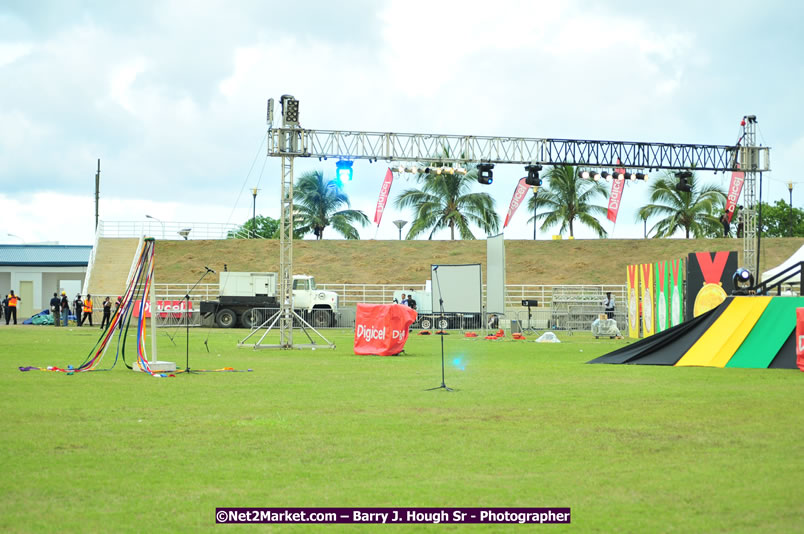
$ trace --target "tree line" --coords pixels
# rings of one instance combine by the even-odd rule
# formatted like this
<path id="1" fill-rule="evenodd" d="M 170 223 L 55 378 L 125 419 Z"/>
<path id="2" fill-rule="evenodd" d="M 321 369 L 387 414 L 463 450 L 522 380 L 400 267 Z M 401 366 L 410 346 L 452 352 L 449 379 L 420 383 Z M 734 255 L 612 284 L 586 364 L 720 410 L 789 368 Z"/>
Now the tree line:
<path id="1" fill-rule="evenodd" d="M 449 229 L 451 239 L 476 239 L 470 227 L 475 226 L 489 236 L 501 230 L 500 216 L 496 212 L 494 199 L 488 193 L 473 191 L 477 183 L 477 169 L 471 169 L 465 174 L 443 172 L 436 166 L 432 166 L 429 173 L 415 174 L 416 186 L 402 191 L 394 201 L 395 207 L 412 210 L 413 218 L 405 239 L 414 239 L 426 235 L 429 240 L 440 230 Z M 657 238 L 668 237 L 682 231 L 686 238 L 703 238 L 736 236 L 741 229 L 738 220 L 732 219 L 732 225 L 724 225 L 721 217 L 725 211 L 726 192 L 717 185 L 703 184 L 695 174 L 687 180 L 691 191 L 678 191 L 675 186 L 677 181 L 672 172 L 667 172 L 650 182 L 649 203 L 636 210 L 635 222 L 645 222 L 647 235 Z M 580 178 L 575 166 L 552 166 L 544 175 L 544 185 L 528 198 L 527 208 L 530 214 L 529 224 L 538 223 L 543 231 L 558 227 L 559 233 L 573 237 L 578 224 L 588 227 L 602 239 L 608 234 L 599 221 L 607 215 L 607 206 L 601 203 L 609 197 L 604 183 Z M 299 239 L 311 234 L 321 240 L 329 229 L 347 239 L 360 239 L 357 226 L 366 227 L 370 219 L 360 210 L 351 209 L 350 201 L 338 179 L 325 179 L 322 171 L 310 171 L 299 176 L 294 185 L 294 238 Z M 762 203 L 762 235 L 770 237 L 804 236 L 804 210 L 792 208 L 781 199 L 772 205 Z M 230 233 L 230 237 L 246 237 L 279 238 L 279 221 L 270 217 L 258 216 L 243 223 L 239 231 Z"/>

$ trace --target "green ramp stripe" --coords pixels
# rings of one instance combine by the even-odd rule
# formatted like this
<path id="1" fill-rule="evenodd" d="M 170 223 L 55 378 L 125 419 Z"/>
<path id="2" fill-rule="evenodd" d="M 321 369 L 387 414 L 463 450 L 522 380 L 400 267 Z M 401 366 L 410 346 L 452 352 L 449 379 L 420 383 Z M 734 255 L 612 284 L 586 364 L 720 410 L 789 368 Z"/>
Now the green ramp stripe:
<path id="1" fill-rule="evenodd" d="M 774 297 L 743 343 L 728 362 L 725 367 L 752 368 L 767 368 L 795 328 L 796 322 L 796 308 L 804 306 L 804 297 Z"/>

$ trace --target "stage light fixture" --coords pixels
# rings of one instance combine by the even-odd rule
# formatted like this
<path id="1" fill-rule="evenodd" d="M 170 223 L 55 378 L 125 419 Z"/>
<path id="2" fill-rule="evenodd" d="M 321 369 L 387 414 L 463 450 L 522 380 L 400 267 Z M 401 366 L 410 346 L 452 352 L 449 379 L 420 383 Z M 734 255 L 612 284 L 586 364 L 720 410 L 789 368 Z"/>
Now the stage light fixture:
<path id="1" fill-rule="evenodd" d="M 732 280 L 734 288 L 733 294 L 738 295 L 746 295 L 749 293 L 749 289 L 753 287 L 754 283 L 754 276 L 747 268 L 739 268 L 733 275 Z"/>
<path id="2" fill-rule="evenodd" d="M 607 180 L 605 181 L 611 182 L 612 179 L 610 174 L 608 172 L 604 171 L 600 173 L 601 178 Z"/>
<path id="3" fill-rule="evenodd" d="M 537 165 L 527 165 L 525 168 L 528 174 L 525 180 L 525 183 L 530 186 L 541 186 L 542 182 L 539 176 L 539 172 L 543 169 L 541 165 L 535 164 Z"/>
<path id="4" fill-rule="evenodd" d="M 676 185 L 676 190 L 680 192 L 691 192 L 691 187 L 687 181 L 692 177 L 692 172 L 688 171 L 682 171 L 676 173 L 676 177 L 680 180 Z"/>
<path id="5" fill-rule="evenodd" d="M 299 126 L 299 101 L 295 99 L 292 95 L 283 95 L 280 99 L 283 115 L 283 121 L 285 126 Z"/>
<path id="6" fill-rule="evenodd" d="M 478 175 L 477 179 L 479 183 L 486 185 L 492 184 L 493 180 L 493 172 L 494 164 L 486 163 L 481 163 L 477 165 Z"/>
<path id="7" fill-rule="evenodd" d="M 347 160 L 339 160 L 336 164 L 336 179 L 342 183 L 345 179 L 349 181 L 352 181 L 353 171 L 352 166 L 354 162 Z"/>
<path id="8" fill-rule="evenodd" d="M 593 176 L 592 175 L 589 170 L 585 170 L 583 171 L 579 171 L 578 173 L 578 177 L 582 179 L 589 179 Z"/>

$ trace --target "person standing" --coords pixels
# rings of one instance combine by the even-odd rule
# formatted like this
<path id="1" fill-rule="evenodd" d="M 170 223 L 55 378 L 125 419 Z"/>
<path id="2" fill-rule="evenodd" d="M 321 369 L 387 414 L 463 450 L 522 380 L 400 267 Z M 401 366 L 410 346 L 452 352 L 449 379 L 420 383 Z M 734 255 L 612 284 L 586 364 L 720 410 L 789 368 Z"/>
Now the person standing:
<path id="1" fill-rule="evenodd" d="M 83 303 L 83 316 L 81 320 L 82 325 L 88 318 L 90 326 L 93 326 L 92 317 L 93 306 L 92 304 L 91 295 L 87 293 L 87 296 Z"/>
<path id="2" fill-rule="evenodd" d="M 11 289 L 9 295 L 7 296 L 6 311 L 6 324 L 8 325 L 12 316 L 13 318 L 14 325 L 17 325 L 17 305 L 21 298 L 15 295 L 14 291 Z"/>
<path id="3" fill-rule="evenodd" d="M 102 322 L 100 326 L 101 330 L 102 329 L 110 324 L 111 308 L 112 304 L 108 295 L 103 302 L 103 313 Z"/>
<path id="4" fill-rule="evenodd" d="M 401 299 L 400 304 L 406 306 L 408 305 L 408 300 L 406 296 L 406 294 L 402 293 L 401 295 Z"/>
<path id="5" fill-rule="evenodd" d="M 59 328 L 61 321 L 61 302 L 58 296 L 58 293 L 54 292 L 52 297 L 50 301 L 50 305 L 51 315 L 54 321 L 54 325 Z"/>
<path id="6" fill-rule="evenodd" d="M 84 304 L 80 294 L 77 294 L 75 299 L 73 302 L 73 310 L 76 320 L 76 326 L 80 327 L 81 324 L 83 305 Z"/>
<path id="7" fill-rule="evenodd" d="M 614 319 L 615 303 L 615 298 L 611 294 L 611 292 L 607 292 L 606 297 L 603 302 L 604 308 L 608 319 Z"/>
<path id="8" fill-rule="evenodd" d="M 417 308 L 417 304 L 413 294 L 412 289 L 411 291 L 408 295 L 408 300 L 407 304 L 411 309 L 416 310 Z"/>
<path id="9" fill-rule="evenodd" d="M 724 238 L 730 237 L 730 224 L 727 212 L 724 212 L 720 219 L 720 221 L 723 227 L 724 234 Z"/>
<path id="10" fill-rule="evenodd" d="M 61 310 L 61 314 L 62 326 L 68 326 L 69 308 L 69 302 L 65 291 L 62 291 L 60 304 Z"/>

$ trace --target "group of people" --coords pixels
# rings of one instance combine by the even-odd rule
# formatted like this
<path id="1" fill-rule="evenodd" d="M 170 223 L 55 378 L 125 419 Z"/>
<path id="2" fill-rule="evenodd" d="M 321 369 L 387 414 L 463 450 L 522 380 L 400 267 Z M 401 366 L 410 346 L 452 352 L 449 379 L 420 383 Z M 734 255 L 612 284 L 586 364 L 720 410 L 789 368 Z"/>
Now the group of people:
<path id="1" fill-rule="evenodd" d="M 50 301 L 50 311 L 54 320 L 54 326 L 67 326 L 71 310 L 74 314 L 77 326 L 81 327 L 88 320 L 89 326 L 93 326 L 93 303 L 91 294 L 87 294 L 85 299 L 78 293 L 72 303 L 72 308 L 65 291 L 61 291 L 61 295 L 54 293 Z M 17 310 L 18 304 L 22 299 L 11 290 L 2 303 L 5 314 L 6 324 L 17 324 Z M 102 304 L 103 312 L 100 328 L 102 329 L 110 323 L 112 308 L 110 297 L 106 297 Z M 119 308 L 121 300 L 120 296 L 115 303 L 115 311 Z"/>
<path id="2" fill-rule="evenodd" d="M 10 322 L 10 320 L 13 316 L 13 322 L 16 326 L 17 322 L 17 310 L 18 302 L 22 300 L 20 297 L 16 296 L 13 290 L 10 290 L 9 294 L 3 299 L 2 304 L 2 309 L 4 312 L 6 324 L 7 326 Z"/>
<path id="3" fill-rule="evenodd" d="M 401 299 L 400 304 L 405 305 L 416 311 L 417 305 L 412 293 L 408 295 L 401 293 Z"/>
<path id="4" fill-rule="evenodd" d="M 742 206 L 738 206 L 735 211 L 736 212 L 737 234 L 737 238 L 743 238 L 743 221 Z M 721 216 L 720 221 L 723 227 L 724 237 L 730 237 L 731 224 L 728 212 L 724 212 Z"/>

